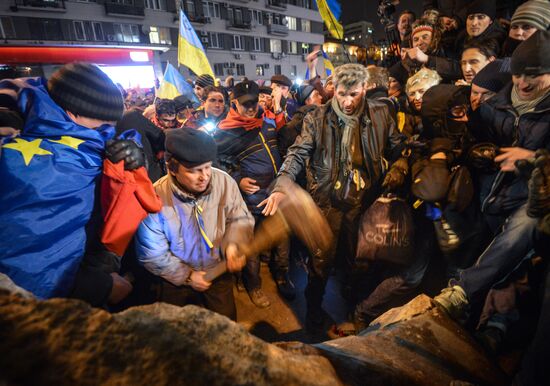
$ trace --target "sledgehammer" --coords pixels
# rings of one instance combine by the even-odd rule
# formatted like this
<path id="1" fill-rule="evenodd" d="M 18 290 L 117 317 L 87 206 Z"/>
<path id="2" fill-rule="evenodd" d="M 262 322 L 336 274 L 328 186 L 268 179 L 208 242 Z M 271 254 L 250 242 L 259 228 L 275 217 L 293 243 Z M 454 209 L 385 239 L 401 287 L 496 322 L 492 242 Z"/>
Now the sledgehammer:
<path id="1" fill-rule="evenodd" d="M 286 197 L 282 200 L 276 213 L 272 216 L 266 218 L 255 232 L 252 242 L 245 245 L 238 245 L 239 250 L 244 256 L 249 257 L 255 256 L 261 252 L 270 250 L 293 234 L 303 242 L 313 256 L 319 256 L 329 249 L 333 235 L 327 220 L 309 194 L 297 185 L 289 182 L 288 186 L 285 190 Z M 224 261 L 205 272 L 204 280 L 211 281 L 228 271 Z"/>

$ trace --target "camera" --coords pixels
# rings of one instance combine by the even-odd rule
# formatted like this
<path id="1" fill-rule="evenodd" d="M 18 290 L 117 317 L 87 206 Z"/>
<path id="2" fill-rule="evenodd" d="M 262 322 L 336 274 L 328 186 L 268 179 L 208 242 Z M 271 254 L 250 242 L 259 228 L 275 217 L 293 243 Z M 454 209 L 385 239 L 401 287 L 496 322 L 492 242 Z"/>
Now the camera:
<path id="1" fill-rule="evenodd" d="M 393 15 L 396 11 L 396 7 L 399 3 L 399 0 L 380 0 L 377 11 L 377 15 L 379 16 L 381 24 L 388 28 L 389 25 L 395 24 L 393 19 Z"/>

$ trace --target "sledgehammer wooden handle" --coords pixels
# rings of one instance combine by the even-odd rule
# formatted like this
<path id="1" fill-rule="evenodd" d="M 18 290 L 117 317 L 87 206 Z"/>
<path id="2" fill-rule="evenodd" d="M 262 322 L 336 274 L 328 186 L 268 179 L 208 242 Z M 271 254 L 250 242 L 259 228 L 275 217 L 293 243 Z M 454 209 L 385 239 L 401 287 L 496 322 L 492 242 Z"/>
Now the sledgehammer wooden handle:
<path id="1" fill-rule="evenodd" d="M 264 251 L 269 250 L 287 238 L 290 232 L 290 228 L 280 210 L 275 215 L 271 216 L 264 220 L 255 233 L 254 238 L 249 244 L 238 245 L 240 253 L 249 258 L 257 255 Z M 207 270 L 204 279 L 208 281 L 212 281 L 227 271 L 226 261 L 221 261 L 219 264 Z"/>

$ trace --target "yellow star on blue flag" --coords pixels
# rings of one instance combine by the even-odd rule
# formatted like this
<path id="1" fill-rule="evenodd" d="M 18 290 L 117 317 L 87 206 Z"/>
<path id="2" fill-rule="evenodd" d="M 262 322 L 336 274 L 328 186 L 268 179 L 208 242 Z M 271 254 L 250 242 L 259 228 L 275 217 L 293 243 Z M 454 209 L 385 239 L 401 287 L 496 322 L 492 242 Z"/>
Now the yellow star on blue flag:
<path id="1" fill-rule="evenodd" d="M 54 155 L 50 152 L 39 147 L 43 139 L 37 139 L 30 141 L 25 140 L 21 138 L 15 138 L 15 143 L 10 143 L 3 145 L 4 148 L 19 151 L 22 155 L 24 159 L 25 165 L 28 166 L 35 155 Z"/>
<path id="2" fill-rule="evenodd" d="M 62 137 L 58 140 L 48 140 L 51 142 L 58 143 L 78 150 L 78 146 L 84 142 L 86 142 L 84 140 L 80 140 L 80 139 L 69 136 L 60 136 Z"/>

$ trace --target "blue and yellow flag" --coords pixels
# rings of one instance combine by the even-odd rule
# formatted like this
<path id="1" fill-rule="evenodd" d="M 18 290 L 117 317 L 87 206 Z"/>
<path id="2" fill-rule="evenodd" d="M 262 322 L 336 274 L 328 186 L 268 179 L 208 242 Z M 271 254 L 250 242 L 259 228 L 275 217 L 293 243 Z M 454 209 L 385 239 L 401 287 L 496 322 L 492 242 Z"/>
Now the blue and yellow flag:
<path id="1" fill-rule="evenodd" d="M 165 71 L 163 80 L 161 82 L 156 95 L 158 98 L 167 99 L 173 99 L 178 96 L 183 95 L 192 101 L 199 102 L 193 91 L 193 88 L 187 82 L 175 67 L 168 63 Z"/>
<path id="2" fill-rule="evenodd" d="M 344 37 L 344 31 L 340 19 L 342 12 L 341 4 L 339 0 L 316 0 L 318 9 L 323 20 L 328 30 L 333 37 L 342 41 Z"/>
<path id="3" fill-rule="evenodd" d="M 334 71 L 334 67 L 328 56 L 326 52 L 322 51 L 323 61 L 323 62 L 325 69 L 326 76 L 328 77 L 332 75 Z"/>
<path id="4" fill-rule="evenodd" d="M 214 79 L 215 77 L 203 47 L 195 31 L 182 10 L 180 8 L 180 22 L 178 44 L 178 62 L 190 68 L 198 76 L 205 74 L 210 74 Z"/>
<path id="5" fill-rule="evenodd" d="M 105 143 L 115 135 L 115 128 L 106 124 L 93 130 L 76 124 L 50 97 L 47 91 L 45 78 L 21 78 L 16 80 L 5 80 L 0 82 L 0 96 L 11 98 L 26 121 L 21 136 L 4 141 L 0 158 L 0 271 L 8 276 L 18 285 L 28 290 L 40 298 L 65 296 L 71 291 L 76 273 L 85 251 L 87 236 L 86 230 L 93 211 L 98 180 L 101 176 Z"/>
<path id="6" fill-rule="evenodd" d="M 326 52 L 322 51 L 321 51 L 323 59 L 323 63 L 325 71 L 325 78 L 330 76 L 332 75 L 334 71 L 334 67 L 328 56 Z M 304 79 L 309 80 L 311 76 L 309 67 L 308 69 L 307 67 Z"/>

